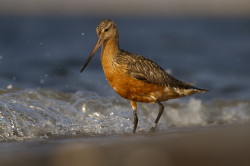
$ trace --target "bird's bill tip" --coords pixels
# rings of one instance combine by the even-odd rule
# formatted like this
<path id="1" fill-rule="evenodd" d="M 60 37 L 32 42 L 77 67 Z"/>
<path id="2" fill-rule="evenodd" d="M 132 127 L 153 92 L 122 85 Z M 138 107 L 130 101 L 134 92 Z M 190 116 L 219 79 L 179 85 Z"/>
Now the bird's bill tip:
<path id="1" fill-rule="evenodd" d="M 103 41 L 101 38 L 98 38 L 97 42 L 90 55 L 83 66 L 82 67 L 80 71 L 81 72 L 85 69 L 94 55 L 100 46 L 102 45 Z"/>

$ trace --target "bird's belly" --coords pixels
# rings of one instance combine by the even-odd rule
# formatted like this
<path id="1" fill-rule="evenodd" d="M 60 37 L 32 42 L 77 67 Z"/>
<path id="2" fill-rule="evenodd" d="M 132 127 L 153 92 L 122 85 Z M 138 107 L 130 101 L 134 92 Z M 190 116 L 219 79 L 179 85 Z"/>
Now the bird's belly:
<path id="1" fill-rule="evenodd" d="M 108 73 L 110 72 L 105 72 L 106 77 L 110 85 L 114 90 L 114 91 L 122 97 L 131 100 L 139 102 L 156 102 L 156 100 L 165 101 L 163 100 L 168 100 L 168 96 L 166 92 L 164 92 L 165 87 L 158 85 L 143 82 L 127 75 L 124 73 L 117 71 L 118 72 Z"/>

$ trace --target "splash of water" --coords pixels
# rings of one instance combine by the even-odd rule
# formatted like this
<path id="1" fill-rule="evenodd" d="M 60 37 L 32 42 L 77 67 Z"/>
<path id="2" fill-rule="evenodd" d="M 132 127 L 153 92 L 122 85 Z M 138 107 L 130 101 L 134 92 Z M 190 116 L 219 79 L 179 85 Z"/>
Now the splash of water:
<path id="1" fill-rule="evenodd" d="M 132 131 L 133 123 L 133 113 L 128 102 L 123 99 L 112 97 L 102 97 L 95 93 L 87 91 L 78 91 L 72 94 L 63 93 L 51 90 L 37 89 L 25 89 L 21 90 L 12 90 L 3 92 L 0 96 L 0 141 L 9 141 L 11 140 L 20 141 L 32 139 L 45 139 L 56 136 L 79 135 L 107 135 L 129 133 Z M 250 113 L 248 109 L 250 105 L 250 101 L 228 101 L 222 100 L 212 101 L 205 103 L 201 100 L 192 98 L 182 99 L 164 103 L 165 111 L 158 126 L 158 130 L 166 130 L 173 127 L 184 127 L 199 126 L 218 125 L 238 123 L 245 123 L 250 121 Z M 154 104 L 139 104 L 139 111 L 138 109 L 139 121 L 138 132 L 145 132 L 149 130 L 158 112 L 158 106 Z"/>

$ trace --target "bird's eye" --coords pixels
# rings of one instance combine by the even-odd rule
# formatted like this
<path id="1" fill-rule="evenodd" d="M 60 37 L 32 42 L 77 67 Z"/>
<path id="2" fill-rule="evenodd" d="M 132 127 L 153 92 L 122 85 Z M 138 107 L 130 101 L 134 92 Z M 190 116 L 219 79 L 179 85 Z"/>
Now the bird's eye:
<path id="1" fill-rule="evenodd" d="M 107 32 L 109 29 L 107 28 L 103 31 Z"/>

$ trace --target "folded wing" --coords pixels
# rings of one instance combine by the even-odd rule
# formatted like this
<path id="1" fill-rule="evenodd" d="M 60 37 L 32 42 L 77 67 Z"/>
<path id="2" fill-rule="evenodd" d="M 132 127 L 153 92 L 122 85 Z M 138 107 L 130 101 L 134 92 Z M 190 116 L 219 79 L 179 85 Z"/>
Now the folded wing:
<path id="1" fill-rule="evenodd" d="M 190 88 L 195 88 L 191 84 L 180 81 L 176 79 L 172 76 L 164 71 L 161 67 L 152 61 L 141 56 L 133 54 L 129 54 L 127 53 L 120 56 L 120 57 L 123 62 L 126 61 L 127 73 L 129 75 L 136 79 L 140 80 L 144 82 L 155 84 L 168 87 L 185 88 L 189 89 Z"/>

